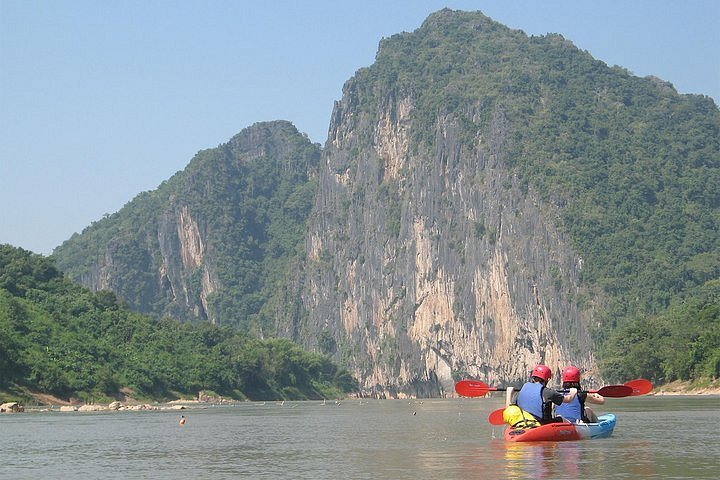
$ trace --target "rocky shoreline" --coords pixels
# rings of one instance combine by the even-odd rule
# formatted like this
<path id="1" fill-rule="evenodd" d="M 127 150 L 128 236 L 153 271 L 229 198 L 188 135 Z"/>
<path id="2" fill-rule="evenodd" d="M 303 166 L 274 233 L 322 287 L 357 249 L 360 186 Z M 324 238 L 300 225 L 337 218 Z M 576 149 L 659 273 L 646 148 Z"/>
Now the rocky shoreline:
<path id="1" fill-rule="evenodd" d="M 110 412 L 133 411 L 170 411 L 185 410 L 193 408 L 207 408 L 198 404 L 203 403 L 196 400 L 182 400 L 172 402 L 159 404 L 137 403 L 126 404 L 118 401 L 115 401 L 108 404 L 94 404 L 96 403 L 76 405 L 59 404 L 39 405 L 25 407 L 19 404 L 19 408 L 13 411 L 14 413 L 27 412 Z M 8 409 L 5 413 L 11 413 Z"/>
<path id="2" fill-rule="evenodd" d="M 0 413 L 45 412 L 92 412 L 115 411 L 149 411 L 172 410 L 183 410 L 191 408 L 203 408 L 199 404 L 222 404 L 229 403 L 228 399 L 221 397 L 209 396 L 201 391 L 197 397 L 189 399 L 180 399 L 166 402 L 150 403 L 145 403 L 126 396 L 122 401 L 118 400 L 107 403 L 83 403 L 73 399 L 67 400 L 48 394 L 36 392 L 30 393 L 35 402 L 23 405 L 23 401 L 14 401 L 3 403 L 0 407 Z"/>
<path id="3" fill-rule="evenodd" d="M 146 404 L 138 404 L 126 405 L 116 401 L 107 405 L 99 404 L 85 404 L 80 406 L 68 405 L 60 406 L 59 411 L 62 412 L 71 412 L 75 411 L 82 412 L 119 411 L 163 410 L 181 410 L 189 408 L 184 405 L 178 405 L 166 406 Z"/>
<path id="4" fill-rule="evenodd" d="M 200 404 L 220 404 L 237 402 L 220 397 L 207 397 L 200 394 L 197 399 L 181 399 L 157 404 L 141 403 L 130 400 L 126 402 L 114 401 L 108 404 L 98 404 L 92 403 L 76 404 L 45 394 L 35 394 L 34 396 L 39 405 L 25 407 L 19 402 L 8 402 L 0 405 L 0 413 L 45 412 L 55 411 L 60 412 L 92 412 L 115 411 L 146 411 L 183 410 L 191 408 L 203 408 Z M 688 382 L 674 382 L 655 387 L 649 396 L 685 396 L 689 397 L 715 395 L 720 396 L 720 378 L 704 385 L 694 385 Z"/>

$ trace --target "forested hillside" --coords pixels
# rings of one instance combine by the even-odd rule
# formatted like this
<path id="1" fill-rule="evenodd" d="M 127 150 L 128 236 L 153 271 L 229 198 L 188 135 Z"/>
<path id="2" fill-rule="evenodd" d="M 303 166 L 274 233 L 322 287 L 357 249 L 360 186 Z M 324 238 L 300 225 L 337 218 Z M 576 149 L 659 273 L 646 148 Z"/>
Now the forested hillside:
<path id="1" fill-rule="evenodd" d="M 93 293 L 64 278 L 48 258 L 6 245 L 0 245 L 0 396 L 29 396 L 30 392 L 51 393 L 61 398 L 88 401 L 100 401 L 128 396 L 138 399 L 162 400 L 196 396 L 201 390 L 236 399 L 312 399 L 341 397 L 356 389 L 356 383 L 346 371 L 339 368 L 323 355 L 306 353 L 288 340 L 260 340 L 247 337 L 231 327 L 218 327 L 205 322 L 195 326 L 167 318 L 159 320 L 128 311 L 109 290 Z"/>
<path id="2" fill-rule="evenodd" d="M 602 366 L 609 376 L 618 378 L 639 377 L 643 376 L 657 378 L 667 381 L 680 380 L 694 380 L 703 381 L 720 377 L 720 280 L 712 280 L 699 287 L 694 288 L 673 299 L 668 309 L 655 316 L 638 316 L 618 327 L 605 343 L 602 358 Z"/>
<path id="3" fill-rule="evenodd" d="M 186 168 L 152 191 L 141 193 L 118 212 L 96 222 L 55 249 L 54 254 L 58 267 L 71 278 L 94 290 L 109 289 L 115 292 L 134 310 L 160 317 L 165 314 L 184 321 L 207 320 L 213 323 L 231 325 L 259 336 L 274 331 L 273 310 L 288 307 L 275 300 L 293 262 L 302 252 L 306 224 L 316 193 L 316 172 L 321 150 L 287 121 L 257 123 L 216 148 L 199 151 Z"/>

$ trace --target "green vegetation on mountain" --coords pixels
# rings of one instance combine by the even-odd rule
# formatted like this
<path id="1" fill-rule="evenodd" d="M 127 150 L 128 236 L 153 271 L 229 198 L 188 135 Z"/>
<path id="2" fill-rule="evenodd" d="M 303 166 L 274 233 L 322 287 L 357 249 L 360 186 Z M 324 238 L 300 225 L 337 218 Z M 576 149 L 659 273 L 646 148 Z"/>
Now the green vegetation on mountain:
<path id="1" fill-rule="evenodd" d="M 601 303 L 596 337 L 605 374 L 617 379 L 639 374 L 660 382 L 692 378 L 697 375 L 720 376 L 720 338 L 713 333 L 699 334 L 717 318 L 718 296 L 706 294 L 720 277 L 720 111 L 711 98 L 698 95 L 679 95 L 670 84 L 653 77 L 639 78 L 619 67 L 610 68 L 559 35 L 532 36 L 501 26 L 479 13 L 461 13 L 444 10 L 431 16 L 418 31 L 395 35 L 382 41 L 374 66 L 361 70 L 353 81 L 359 90 L 358 108 L 373 109 L 383 98 L 409 95 L 417 107 L 412 114 L 415 148 L 433 148 L 438 117 L 453 117 L 463 128 L 466 146 L 503 141 L 490 129 L 493 121 L 508 130 L 503 157 L 526 191 L 530 187 L 559 211 L 562 225 L 583 260 L 582 279 Z M 629 330 L 643 333 L 632 337 L 638 351 L 654 351 L 661 368 L 644 361 L 631 366 L 617 345 L 626 345 Z M 658 334 L 669 340 L 664 345 L 693 350 L 686 359 L 666 348 L 657 351 Z M 684 328 L 668 328 L 681 318 Z"/>
<path id="2" fill-rule="evenodd" d="M 260 340 L 248 337 L 232 327 L 217 327 L 206 322 L 195 326 L 169 319 L 154 320 L 147 316 L 130 312 L 122 306 L 113 293 L 106 291 L 92 293 L 63 277 L 48 258 L 6 245 L 0 245 L 0 392 L 35 392 L 50 393 L 62 398 L 99 401 L 117 396 L 121 390 L 136 398 L 161 400 L 192 396 L 203 390 L 236 399 L 312 399 L 341 397 L 357 388 L 347 371 L 338 368 L 327 356 L 305 352 L 287 339 Z"/>
<path id="3" fill-rule="evenodd" d="M 94 223 L 80 234 L 72 237 L 54 251 L 57 266 L 71 278 L 87 285 L 105 273 L 97 269 L 109 269 L 110 288 L 134 310 L 159 317 L 167 315 L 184 320 L 209 319 L 215 323 L 234 326 L 261 336 L 274 331 L 271 309 L 286 307 L 277 300 L 292 263 L 302 253 L 307 220 L 317 191 L 315 175 L 320 154 L 319 146 L 312 143 L 288 122 L 278 121 L 257 124 L 217 148 L 200 151 L 186 168 L 151 192 L 142 193 L 118 212 Z M 188 260 L 177 237 L 178 223 L 187 222 L 188 217 L 196 221 L 202 247 L 196 246 L 198 257 Z M 209 270 L 219 288 L 208 293 L 207 308 L 200 300 L 205 275 Z M 107 257 L 111 258 L 110 265 L 99 266 Z M 164 269 L 167 275 L 161 278 L 158 272 Z M 193 261 L 199 261 L 198 266 L 186 265 Z M 186 296 L 190 305 L 183 304 Z"/>

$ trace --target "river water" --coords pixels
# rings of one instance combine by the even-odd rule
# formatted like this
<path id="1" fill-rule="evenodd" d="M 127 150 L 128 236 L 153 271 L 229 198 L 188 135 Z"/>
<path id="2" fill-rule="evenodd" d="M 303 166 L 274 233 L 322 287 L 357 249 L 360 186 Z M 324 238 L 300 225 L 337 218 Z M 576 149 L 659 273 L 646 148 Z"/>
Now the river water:
<path id="1" fill-rule="evenodd" d="M 232 406 L 197 406 L 181 412 L 175 410 L 86 413 L 34 412 L 0 415 L 0 479 L 223 479 L 246 478 L 271 479 L 505 479 L 720 478 L 720 396 L 680 397 L 663 396 L 609 399 L 602 410 L 617 414 L 618 422 L 610 439 L 559 443 L 509 444 L 502 440 L 502 428 L 488 425 L 487 414 L 502 405 L 502 398 L 427 400 L 344 400 L 340 402 L 287 402 L 245 403 Z M 179 425 L 180 414 L 186 416 L 186 425 Z"/>

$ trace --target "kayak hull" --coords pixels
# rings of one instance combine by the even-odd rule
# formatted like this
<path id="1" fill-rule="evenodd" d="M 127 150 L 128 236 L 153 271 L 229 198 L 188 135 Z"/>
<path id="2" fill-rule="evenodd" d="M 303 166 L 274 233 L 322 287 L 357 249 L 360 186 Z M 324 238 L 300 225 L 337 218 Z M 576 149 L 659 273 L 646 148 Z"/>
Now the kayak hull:
<path id="1" fill-rule="evenodd" d="M 505 430 L 504 437 L 506 441 L 517 442 L 562 441 L 588 440 L 609 437 L 613 432 L 616 422 L 616 418 L 614 414 L 606 414 L 599 417 L 598 423 L 581 424 L 561 423 L 554 423 L 542 425 L 538 427 L 526 429 L 509 427 Z"/>

